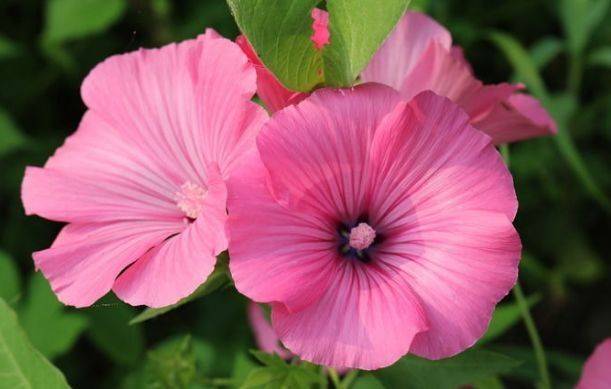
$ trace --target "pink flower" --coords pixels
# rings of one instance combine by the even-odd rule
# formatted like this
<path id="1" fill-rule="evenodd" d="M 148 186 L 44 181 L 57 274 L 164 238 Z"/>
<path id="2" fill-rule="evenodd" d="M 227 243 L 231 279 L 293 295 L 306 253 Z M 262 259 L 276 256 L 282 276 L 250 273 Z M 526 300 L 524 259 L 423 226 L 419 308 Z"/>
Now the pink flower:
<path id="1" fill-rule="evenodd" d="M 254 139 L 266 117 L 262 109 L 249 101 L 255 90 L 255 72 L 240 48 L 210 30 L 194 40 L 112 57 L 100 64 L 88 75 L 82 86 L 82 97 L 88 109 L 78 129 L 47 162 L 44 168 L 27 167 L 22 187 L 22 198 L 26 212 L 67 224 L 49 249 L 34 253 L 35 266 L 41 270 L 62 302 L 79 307 L 89 306 L 112 289 L 123 300 L 131 304 L 158 307 L 174 303 L 192 292 L 211 274 L 218 254 L 227 248 L 227 240 L 224 231 L 226 216 L 226 190 L 225 183 L 243 154 L 254 145 Z"/>
<path id="2" fill-rule="evenodd" d="M 515 141 L 533 137 L 554 134 L 558 131 L 553 120 L 536 99 L 518 92 L 524 86 L 507 84 L 485 85 L 475 77 L 460 48 L 453 47 L 450 33 L 442 26 L 428 16 L 415 12 L 408 12 L 400 21 L 394 30 L 377 52 L 361 75 L 363 81 L 379 82 L 391 86 L 400 91 L 404 99 L 410 99 L 424 90 L 431 90 L 454 101 L 469 114 L 471 124 L 475 127 L 491 136 L 496 144 Z"/>
<path id="3" fill-rule="evenodd" d="M 518 207 L 510 175 L 488 136 L 470 127 L 467 115 L 447 99 L 425 91 L 406 104 L 393 89 L 377 84 L 365 84 L 349 90 L 321 89 L 302 102 L 278 112 L 263 128 L 257 140 L 258 148 L 251 150 L 229 181 L 228 220 L 230 267 L 237 289 L 255 301 L 271 304 L 273 328 L 285 346 L 303 359 L 328 366 L 373 369 L 389 365 L 409 351 L 428 358 L 442 358 L 458 353 L 473 344 L 485 331 L 496 303 L 509 291 L 516 281 L 521 244 L 512 222 Z"/>
<path id="4" fill-rule="evenodd" d="M 463 108 L 470 115 L 470 124 L 491 136 L 495 144 L 517 141 L 533 137 L 555 134 L 557 130 L 555 122 L 536 99 L 522 93 L 523 86 L 504 83 L 493 85 L 485 85 L 474 76 L 471 67 L 465 59 L 461 47 L 453 46 L 450 33 L 442 26 L 426 15 L 415 12 L 408 12 L 399 22 L 393 31 L 376 53 L 361 75 L 361 80 L 365 82 L 379 82 L 399 90 L 404 100 L 409 100 L 422 91 L 431 90 L 438 94 L 449 98 Z M 267 76 L 260 79 L 258 83 L 258 95 L 272 112 L 290 104 L 296 104 L 304 98 L 304 94 L 297 94 L 283 87 L 266 68 Z M 326 43 L 330 39 L 324 23 L 313 23 L 317 29 L 315 36 L 327 36 Z M 250 47 L 250 58 L 261 67 L 263 66 Z M 315 10 L 318 15 L 327 14 L 323 11 Z"/>
<path id="5" fill-rule="evenodd" d="M 611 338 L 608 338 L 598 345 L 592 355 L 587 360 L 584 365 L 582 375 L 576 389 L 606 389 L 611 388 Z"/>
<path id="6" fill-rule="evenodd" d="M 278 337 L 274 330 L 266 318 L 263 308 L 258 304 L 254 302 L 250 302 L 248 306 L 248 318 L 253 331 L 258 348 L 266 353 L 279 355 L 282 359 L 288 359 L 292 357 L 292 354 L 282 346 Z"/>

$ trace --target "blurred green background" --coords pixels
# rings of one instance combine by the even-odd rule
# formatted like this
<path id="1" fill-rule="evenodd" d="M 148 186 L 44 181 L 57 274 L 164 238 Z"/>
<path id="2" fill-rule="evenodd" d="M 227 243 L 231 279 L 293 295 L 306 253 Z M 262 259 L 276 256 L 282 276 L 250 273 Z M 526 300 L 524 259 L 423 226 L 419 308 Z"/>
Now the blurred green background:
<path id="1" fill-rule="evenodd" d="M 224 1 L 180 0 L 0 0 L 0 294 L 14 310 L 32 343 L 62 370 L 73 387 L 101 388 L 130 387 L 181 387 L 181 377 L 189 377 L 194 369 L 203 377 L 230 378 L 238 384 L 256 364 L 247 350 L 255 347 L 246 318 L 246 300 L 229 287 L 140 325 L 127 325 L 138 312 L 110 297 L 85 310 L 66 309 L 57 302 L 44 279 L 34 273 L 31 253 L 49 246 L 61 225 L 24 215 L 18 193 L 25 165 L 41 165 L 77 126 L 85 108 L 79 97 L 80 83 L 90 69 L 109 55 L 194 37 L 209 26 L 230 39 L 239 33 Z M 532 303 L 532 311 L 547 351 L 554 387 L 569 387 L 577 381 L 583 361 L 601 339 L 611 336 L 611 259 L 611 206 L 611 25 L 608 0 L 514 0 L 508 1 L 471 0 L 412 1 L 413 7 L 424 10 L 450 29 L 456 43 L 462 45 L 479 78 L 490 83 L 508 80 L 524 82 L 545 104 L 559 122 L 560 137 L 532 140 L 508 147 L 520 204 L 517 223 L 525 247 L 520 280 Z M 524 362 L 502 377 L 507 387 L 531 387 L 538 376 L 528 336 L 515 311 L 510 310 L 488 347 Z M 501 384 L 497 379 L 479 382 L 481 388 Z M 503 307 L 514 308 L 511 294 Z"/>

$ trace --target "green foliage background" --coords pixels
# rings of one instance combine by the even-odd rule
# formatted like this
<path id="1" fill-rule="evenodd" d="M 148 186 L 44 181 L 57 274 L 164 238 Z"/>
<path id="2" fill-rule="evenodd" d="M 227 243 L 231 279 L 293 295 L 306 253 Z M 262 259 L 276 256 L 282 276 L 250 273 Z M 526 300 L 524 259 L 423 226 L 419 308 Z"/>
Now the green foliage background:
<path id="1" fill-rule="evenodd" d="M 238 32 L 225 1 L 179 0 L 0 0 L 0 297 L 9 305 L 0 309 L 0 331 L 14 331 L 9 307 L 16 312 L 20 328 L 28 335 L 15 341 L 30 343 L 62 372 L 73 387 L 106 388 L 240 386 L 249 376 L 254 387 L 272 377 L 292 387 L 297 382 L 315 382 L 318 372 L 309 365 L 298 371 L 280 361 L 247 352 L 255 347 L 245 314 L 246 300 L 228 286 L 146 322 L 128 325 L 139 312 L 109 296 L 86 310 L 68 309 L 59 304 L 40 275 L 34 273 L 31 252 L 48 247 L 61 226 L 36 218 L 25 218 L 19 197 L 20 182 L 26 164 L 40 165 L 77 126 L 84 109 L 79 94 L 80 81 L 95 64 L 114 54 L 190 38 L 210 27 L 232 39 Z M 518 81 L 526 83 L 555 116 L 561 130 L 559 137 L 533 140 L 508 147 L 520 204 L 517 223 L 525 248 L 520 277 L 546 350 L 554 387 L 570 387 L 576 382 L 584 359 L 603 338 L 611 336 L 611 270 L 611 203 L 611 25 L 608 0 L 513 0 L 491 2 L 487 0 L 414 0 L 410 8 L 424 9 L 452 31 L 455 42 L 463 46 L 479 77 L 487 82 Z M 353 377 L 354 387 L 371 388 L 380 386 L 447 387 L 473 382 L 479 388 L 530 387 L 540 379 L 529 340 L 511 294 L 496 314 L 490 331 L 477 348 L 456 359 L 433 365 L 408 357 L 387 371 Z M 31 364 L 41 364 L 56 378 L 56 372 L 32 349 Z M 0 376 L 0 389 L 11 385 Z M 6 367 L 0 354 L 0 373 Z"/>

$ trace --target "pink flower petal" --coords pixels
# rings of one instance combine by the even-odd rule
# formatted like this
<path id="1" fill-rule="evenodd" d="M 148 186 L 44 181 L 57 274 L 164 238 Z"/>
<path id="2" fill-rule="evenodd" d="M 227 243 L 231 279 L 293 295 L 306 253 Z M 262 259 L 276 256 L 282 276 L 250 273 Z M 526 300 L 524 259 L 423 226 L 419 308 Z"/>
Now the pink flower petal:
<path id="1" fill-rule="evenodd" d="M 426 15 L 416 12 L 407 12 L 402 18 L 386 40 L 374 55 L 371 61 L 361 74 L 361 79 L 365 82 L 379 82 L 399 90 L 403 88 L 406 75 L 419 63 L 422 56 L 431 43 L 436 42 L 444 49 L 450 50 L 452 40 L 449 32 L 434 20 Z"/>
<path id="2" fill-rule="evenodd" d="M 555 122 L 547 112 L 535 98 L 521 93 L 513 93 L 506 101 L 501 104 L 497 104 L 491 112 L 479 120 L 474 123 L 475 126 L 492 136 L 497 144 L 517 141 L 540 136 L 552 135 L 557 133 L 557 127 Z"/>
<path id="3" fill-rule="evenodd" d="M 177 172 L 169 169 L 163 169 L 144 153 L 139 153 L 135 147 L 122 140 L 117 131 L 110 127 L 93 112 L 86 113 L 76 133 L 68 138 L 65 143 L 48 161 L 44 168 L 27 167 L 22 187 L 22 199 L 27 215 L 34 214 L 57 221 L 87 223 L 92 221 L 99 222 L 123 220 L 144 220 L 153 219 L 178 221 L 182 218 L 173 200 L 173 181 L 178 183 Z"/>
<path id="4" fill-rule="evenodd" d="M 113 289 L 119 298 L 132 305 L 145 305 L 149 307 L 161 307 L 173 304 L 194 292 L 208 277 L 214 269 L 216 257 L 228 246 L 224 231 L 226 217 L 226 206 L 227 190 L 218 170 L 209 174 L 208 186 L 202 209 L 202 214 L 181 233 L 170 238 L 147 253 L 122 273 L 116 281 Z"/>
<path id="5" fill-rule="evenodd" d="M 250 302 L 248 306 L 248 315 L 249 321 L 254 333 L 258 348 L 261 350 L 271 354 L 278 354 L 282 359 L 287 359 L 291 357 L 291 353 L 281 345 L 278 336 L 266 318 L 263 308 L 258 304 L 254 302 Z"/>
<path id="6" fill-rule="evenodd" d="M 447 99 L 424 91 L 408 104 L 401 105 L 386 118 L 381 130 L 376 133 L 374 153 L 377 161 L 377 196 L 372 197 L 372 206 L 382 218 L 373 221 L 380 233 L 388 237 L 379 255 L 406 273 L 409 283 L 422 302 L 430 329 L 417 335 L 411 349 L 413 353 L 431 359 L 449 357 L 473 345 L 485 332 L 495 306 L 515 284 L 521 247 L 519 238 L 511 223 L 518 207 L 511 177 L 497 151 L 491 146 L 489 138 L 469 125 L 467 115 Z"/>
<path id="7" fill-rule="evenodd" d="M 316 49 L 321 49 L 330 42 L 330 36 L 328 27 L 329 21 L 329 14 L 325 11 L 318 8 L 313 8 L 311 15 L 314 21 L 312 26 L 313 30 L 313 34 L 311 38 L 315 45 Z"/>
<path id="8" fill-rule="evenodd" d="M 331 243 L 321 241 L 332 227 L 319 224 L 321 220 L 306 214 L 298 214 L 289 212 L 275 201 L 266 182 L 267 174 L 255 149 L 244 160 L 242 168 L 237 170 L 228 183 L 229 193 L 228 204 L 229 216 L 227 227 L 229 238 L 230 269 L 237 290 L 255 301 L 267 303 L 274 301 L 281 301 L 292 309 L 300 309 L 319 298 L 323 290 L 319 286 L 327 285 L 329 271 L 325 266 L 332 254 L 327 253 Z"/>
<path id="9" fill-rule="evenodd" d="M 607 389 L 611 387 L 611 338 L 608 338 L 598 345 L 591 356 L 587 360 L 584 365 L 581 377 L 576 387 L 578 389 Z"/>
<path id="10" fill-rule="evenodd" d="M 93 224 L 70 224 L 63 229 L 51 248 L 33 254 L 36 266 L 50 282 L 53 290 L 64 304 L 80 307 L 87 307 L 110 291 L 115 279 L 124 268 L 136 260 L 151 248 L 163 241 L 166 237 L 179 232 L 183 228 L 180 224 L 166 222 L 124 221 L 115 223 Z"/>
<path id="11" fill-rule="evenodd" d="M 369 146 L 375 130 L 381 120 L 399 101 L 399 96 L 393 89 L 379 84 L 364 84 L 348 90 L 321 89 L 317 91 L 309 98 L 296 106 L 288 107 L 275 115 L 275 119 L 267 123 L 257 141 L 263 162 L 270 173 L 274 191 L 276 197 L 302 209 L 315 211 L 338 220 L 359 216 L 351 214 L 358 203 L 365 201 L 367 177 L 363 169 L 369 156 Z M 307 153 L 298 159 L 295 155 L 302 155 L 305 148 Z M 353 189 L 345 194 L 345 187 Z"/>
<path id="12" fill-rule="evenodd" d="M 417 298 L 402 275 L 391 267 L 381 265 L 369 266 L 365 269 L 358 264 L 340 259 L 333 278 L 320 300 L 306 309 L 292 313 L 279 304 L 273 305 L 272 318 L 273 325 L 286 347 L 304 359 L 322 365 L 344 368 L 358 368 L 368 370 L 382 368 L 393 363 L 407 352 L 416 334 L 427 329 L 426 319 Z"/>
<path id="13" fill-rule="evenodd" d="M 159 164 L 177 169 L 187 176 L 182 179 L 196 182 L 202 180 L 201 174 L 211 162 L 218 163 L 224 178 L 229 173 L 232 165 L 245 149 L 239 143 L 253 143 L 256 130 L 267 117 L 262 109 L 249 101 L 256 89 L 256 73 L 239 48 L 229 40 L 221 38 L 209 31 L 197 39 L 165 46 L 159 49 L 142 50 L 132 53 L 111 57 L 94 68 L 85 80 L 82 87 L 82 97 L 87 106 L 111 126 L 121 132 L 124 140 L 138 144 L 139 150 Z"/>
<path id="14" fill-rule="evenodd" d="M 236 42 L 242 49 L 256 69 L 257 79 L 257 94 L 270 112 L 275 112 L 289 105 L 297 103 L 305 98 L 307 94 L 292 91 L 283 86 L 278 80 L 265 66 L 261 61 L 250 44 L 245 36 L 241 35 L 236 38 Z"/>

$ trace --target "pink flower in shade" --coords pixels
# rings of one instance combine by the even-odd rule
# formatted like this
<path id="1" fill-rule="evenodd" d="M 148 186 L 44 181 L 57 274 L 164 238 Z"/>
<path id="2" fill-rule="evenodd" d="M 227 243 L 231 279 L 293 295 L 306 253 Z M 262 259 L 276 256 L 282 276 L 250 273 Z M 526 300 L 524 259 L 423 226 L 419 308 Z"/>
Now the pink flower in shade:
<path id="1" fill-rule="evenodd" d="M 82 97 L 88 109 L 78 129 L 47 162 L 44 168 L 27 167 L 22 187 L 22 200 L 27 213 L 66 223 L 51 248 L 33 254 L 36 267 L 41 270 L 62 302 L 79 307 L 89 306 L 112 289 L 123 300 L 131 304 L 158 307 L 174 303 L 192 292 L 211 274 L 218 254 L 227 248 L 224 226 L 226 217 L 226 181 L 247 149 L 254 147 L 254 139 L 267 115 L 260 107 L 249 101 L 255 91 L 255 71 L 239 47 L 210 30 L 196 39 L 155 49 L 114 56 L 99 64 L 86 78 L 82 87 Z"/>
<path id="2" fill-rule="evenodd" d="M 474 76 L 471 66 L 464 58 L 461 47 L 453 46 L 450 33 L 442 26 L 426 15 L 415 12 L 407 12 L 377 52 L 361 75 L 361 80 L 365 82 L 378 82 L 392 87 L 399 91 L 405 100 L 409 100 L 422 91 L 431 90 L 438 94 L 449 98 L 463 108 L 470 115 L 470 124 L 491 136 L 495 144 L 516 141 L 533 137 L 555 134 L 557 130 L 555 122 L 535 98 L 519 92 L 524 89 L 523 85 L 513 85 L 505 83 L 493 85 L 485 85 Z M 268 76 L 261 78 L 258 83 L 258 95 L 273 113 L 287 105 L 298 103 L 305 98 L 304 94 L 297 94 L 283 87 L 274 77 L 256 58 L 256 54 L 249 48 L 249 56 Z M 328 14 L 324 11 L 315 9 L 318 20 L 325 20 L 326 24 L 320 21 L 314 22 L 315 36 L 326 36 L 325 43 L 330 40 L 327 28 Z"/>
<path id="3" fill-rule="evenodd" d="M 252 301 L 248 306 L 248 318 L 253 331 L 258 348 L 266 353 L 279 355 L 282 359 L 288 359 L 292 357 L 292 353 L 282 346 L 278 337 L 271 325 L 266 318 L 263 307 Z"/>
<path id="4" fill-rule="evenodd" d="M 578 389 L 606 389 L 611 388 L 611 338 L 608 338 L 598 345 L 592 355 L 587 360 L 583 368 L 582 375 L 576 387 Z"/>
<path id="5" fill-rule="evenodd" d="M 407 352 L 434 359 L 450 356 L 470 347 L 485 332 L 495 305 L 515 284 L 521 244 L 512 222 L 518 207 L 510 174 L 488 136 L 470 127 L 467 115 L 449 100 L 426 91 L 406 104 L 392 88 L 377 84 L 365 84 L 349 90 L 321 89 L 300 103 L 277 112 L 263 128 L 257 139 L 257 149 L 252 149 L 228 182 L 230 269 L 238 290 L 255 301 L 271 304 L 273 328 L 287 348 L 304 359 L 327 366 L 372 369 L 390 365 Z"/>
<path id="6" fill-rule="evenodd" d="M 415 12 L 408 12 L 400 21 L 391 34 L 377 52 L 361 75 L 363 81 L 379 82 L 391 86 L 399 91 L 404 99 L 410 99 L 424 90 L 431 90 L 454 101 L 469 114 L 471 124 L 475 127 L 491 136 L 496 144 L 511 142 L 533 137 L 554 134 L 558 131 L 553 120 L 536 99 L 519 92 L 524 86 L 504 83 L 492 85 L 485 85 L 474 77 L 471 67 L 465 59 L 460 48 L 453 47 L 450 33 L 442 26 L 426 15 Z"/>

